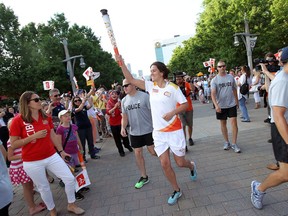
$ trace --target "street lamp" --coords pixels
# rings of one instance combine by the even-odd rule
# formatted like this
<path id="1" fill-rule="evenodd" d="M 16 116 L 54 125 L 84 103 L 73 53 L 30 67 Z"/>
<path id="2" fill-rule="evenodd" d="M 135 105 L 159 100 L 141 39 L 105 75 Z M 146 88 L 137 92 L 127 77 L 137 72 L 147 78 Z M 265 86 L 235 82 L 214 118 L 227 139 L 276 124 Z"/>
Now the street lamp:
<path id="1" fill-rule="evenodd" d="M 85 68 L 86 65 L 84 61 L 83 55 L 79 55 L 70 57 L 68 47 L 68 43 L 66 39 L 63 39 L 62 44 L 63 44 L 65 53 L 66 59 L 61 62 L 67 62 L 67 69 L 69 72 L 69 78 L 72 86 L 73 96 L 76 92 L 76 86 L 74 80 L 73 81 L 74 75 L 74 69 L 75 63 L 77 58 L 80 58 L 80 65 L 78 65 L 82 68 Z M 73 58 L 73 68 L 71 61 Z"/>
<path id="2" fill-rule="evenodd" d="M 246 48 L 247 56 L 248 65 L 251 71 L 253 68 L 252 55 L 252 51 L 255 46 L 257 38 L 256 36 L 259 34 L 250 34 L 249 25 L 248 21 L 246 18 L 246 13 L 244 17 L 245 29 L 245 33 L 236 33 L 232 36 L 234 36 L 234 46 L 239 46 L 240 42 L 239 41 L 238 36 L 242 36 L 241 37 L 244 43 Z"/>

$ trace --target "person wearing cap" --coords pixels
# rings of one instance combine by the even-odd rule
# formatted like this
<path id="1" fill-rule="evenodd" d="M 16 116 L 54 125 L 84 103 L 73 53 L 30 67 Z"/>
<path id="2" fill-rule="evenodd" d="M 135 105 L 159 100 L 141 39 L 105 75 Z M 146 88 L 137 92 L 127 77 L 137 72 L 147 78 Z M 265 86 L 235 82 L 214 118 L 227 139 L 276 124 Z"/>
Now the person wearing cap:
<path id="1" fill-rule="evenodd" d="M 70 157 L 68 163 L 70 167 L 72 167 L 73 171 L 78 166 L 80 166 L 80 162 L 78 156 L 78 152 L 80 151 L 82 155 L 83 153 L 83 147 L 82 147 L 80 139 L 77 132 L 78 128 L 75 124 L 72 123 L 71 118 L 71 111 L 67 110 L 63 110 L 59 112 L 58 117 L 60 120 L 60 124 L 56 130 L 56 134 L 61 135 L 63 150 L 70 155 Z M 84 190 L 86 190 L 87 191 L 91 189 L 84 187 L 74 194 L 77 200 L 81 200 L 85 197 L 80 193 Z"/>
<path id="2" fill-rule="evenodd" d="M 78 157 L 78 151 L 82 152 L 83 154 L 83 148 L 77 132 L 78 128 L 77 125 L 71 123 L 71 111 L 67 110 L 63 110 L 59 112 L 58 117 L 60 121 L 60 125 L 58 127 L 56 131 L 56 134 L 61 135 L 62 145 L 63 145 L 64 145 L 65 141 L 67 138 L 67 143 L 66 141 L 65 150 L 63 146 L 63 150 L 64 149 L 66 153 L 70 154 L 71 158 L 68 164 L 74 168 L 80 165 L 80 163 Z M 71 127 L 70 135 L 69 133 L 70 128 L 70 127 Z M 69 134 L 68 140 L 67 137 L 68 135 Z"/>
<path id="3" fill-rule="evenodd" d="M 164 173 L 174 191 L 167 201 L 169 205 L 173 205 L 177 203 L 178 199 L 183 195 L 178 184 L 175 172 L 171 164 L 170 154 L 173 154 L 173 157 L 178 167 L 182 167 L 189 170 L 189 177 L 191 181 L 195 181 L 197 177 L 196 165 L 194 161 L 189 160 L 185 158 L 186 150 L 185 152 L 186 142 L 181 121 L 178 115 L 186 110 L 188 107 L 187 101 L 180 89 L 176 84 L 168 81 L 168 75 L 170 72 L 166 65 L 161 62 L 155 62 L 150 65 L 151 81 L 136 79 L 132 76 L 125 64 L 124 61 L 120 55 L 116 55 L 116 60 L 120 63 L 122 72 L 128 82 L 148 92 L 150 96 L 150 100 L 153 128 L 154 149 L 160 161 Z M 177 107 L 176 107 L 177 103 L 181 104 Z"/>
<path id="4" fill-rule="evenodd" d="M 42 199 L 50 212 L 50 216 L 56 216 L 57 213 L 50 186 L 45 173 L 46 169 L 54 174 L 61 179 L 62 179 L 65 184 L 65 190 L 68 202 L 67 210 L 76 214 L 82 214 L 86 212 L 75 204 L 75 179 L 64 161 L 66 156 L 70 156 L 63 149 L 59 136 L 55 134 L 53 123 L 51 117 L 46 115 L 43 110 L 41 104 L 41 98 L 35 93 L 31 91 L 26 91 L 21 96 L 19 102 L 20 111 L 18 115 L 13 118 L 10 129 L 10 139 L 12 148 L 14 149 L 22 147 L 22 152 L 23 168 L 33 181 L 40 193 Z M 57 149 L 58 153 L 56 152 L 55 148 Z"/>
<path id="5" fill-rule="evenodd" d="M 182 124 L 185 137 L 186 140 L 188 137 L 188 141 L 190 146 L 194 145 L 194 142 L 192 138 L 193 126 L 193 107 L 191 98 L 191 94 L 192 92 L 190 84 L 184 80 L 184 78 L 186 75 L 186 73 L 184 72 L 177 72 L 176 74 L 175 72 L 176 79 L 176 83 L 180 88 L 187 101 L 188 105 L 188 107 L 184 112 L 180 113 L 179 114 Z M 188 136 L 186 135 L 186 126 L 188 129 Z M 186 151 L 188 151 L 187 144 L 186 146 Z M 181 105 L 178 102 L 177 106 Z"/>
<path id="6" fill-rule="evenodd" d="M 269 100 L 269 104 L 271 107 L 271 128 L 272 142 L 275 159 L 279 162 L 279 169 L 268 175 L 265 180 L 261 183 L 255 180 L 251 184 L 251 201 L 253 206 L 258 209 L 262 209 L 263 205 L 263 200 L 266 190 L 284 183 L 288 182 L 288 96 L 288 75 L 287 71 L 288 67 L 288 47 L 284 47 L 280 55 L 279 64 L 280 62 L 281 69 L 273 79 L 269 88 L 268 96 Z M 265 69 L 265 66 L 261 63 L 262 69 Z"/>

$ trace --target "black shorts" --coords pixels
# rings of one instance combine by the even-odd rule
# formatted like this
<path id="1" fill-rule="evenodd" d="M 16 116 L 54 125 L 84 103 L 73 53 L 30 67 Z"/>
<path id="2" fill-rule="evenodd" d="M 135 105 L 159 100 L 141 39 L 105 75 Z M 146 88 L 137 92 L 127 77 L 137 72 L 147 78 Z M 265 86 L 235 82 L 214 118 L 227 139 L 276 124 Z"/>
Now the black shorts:
<path id="1" fill-rule="evenodd" d="M 186 111 L 182 113 L 179 113 L 179 116 L 183 126 L 193 127 L 193 110 L 189 111 Z"/>
<path id="2" fill-rule="evenodd" d="M 281 136 L 274 122 L 273 124 L 272 122 L 271 127 L 271 132 L 272 142 L 274 154 L 276 161 L 287 163 L 288 163 L 288 148 L 286 143 Z"/>
<path id="3" fill-rule="evenodd" d="M 131 145 L 133 148 L 140 148 L 144 146 L 150 146 L 154 144 L 154 141 L 152 135 L 152 131 L 151 133 L 143 135 L 137 136 L 130 135 L 130 139 Z"/>
<path id="4" fill-rule="evenodd" d="M 236 106 L 229 108 L 221 109 L 221 113 L 216 112 L 216 119 L 221 120 L 227 120 L 227 117 L 231 118 L 232 117 L 237 117 L 237 107 Z"/>

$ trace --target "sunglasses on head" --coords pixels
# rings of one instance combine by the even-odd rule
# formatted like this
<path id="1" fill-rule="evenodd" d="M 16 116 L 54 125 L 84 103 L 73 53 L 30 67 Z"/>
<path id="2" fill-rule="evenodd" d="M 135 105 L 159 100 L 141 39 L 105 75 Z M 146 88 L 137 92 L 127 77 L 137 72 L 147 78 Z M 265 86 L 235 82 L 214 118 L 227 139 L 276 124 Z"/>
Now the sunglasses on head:
<path id="1" fill-rule="evenodd" d="M 221 65 L 217 66 L 219 68 L 223 68 L 227 66 L 225 65 Z"/>
<path id="2" fill-rule="evenodd" d="M 53 96 L 55 97 L 60 97 L 60 94 L 56 94 L 56 95 Z"/>
<path id="3" fill-rule="evenodd" d="M 73 101 L 75 102 L 74 103 L 78 102 L 82 102 L 82 100 L 81 99 L 77 99 Z"/>
<path id="4" fill-rule="evenodd" d="M 129 83 L 124 85 L 121 87 L 125 88 L 129 86 L 131 84 Z"/>
<path id="5" fill-rule="evenodd" d="M 41 98 L 33 98 L 35 99 L 31 99 L 28 101 L 33 101 L 37 103 L 38 102 L 44 100 Z"/>

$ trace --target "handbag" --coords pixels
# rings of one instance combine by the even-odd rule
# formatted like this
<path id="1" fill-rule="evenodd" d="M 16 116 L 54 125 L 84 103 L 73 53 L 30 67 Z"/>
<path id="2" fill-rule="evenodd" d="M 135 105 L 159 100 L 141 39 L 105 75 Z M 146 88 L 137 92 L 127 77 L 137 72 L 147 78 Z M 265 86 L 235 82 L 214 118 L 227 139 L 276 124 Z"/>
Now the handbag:
<path id="1" fill-rule="evenodd" d="M 247 76 L 245 75 L 246 78 L 245 83 L 243 83 L 240 87 L 240 92 L 242 95 L 246 95 L 249 91 L 249 85 L 247 81 Z"/>
<path id="2" fill-rule="evenodd" d="M 259 92 L 258 91 L 258 87 L 259 86 L 255 85 L 251 87 L 249 91 L 251 93 Z"/>

